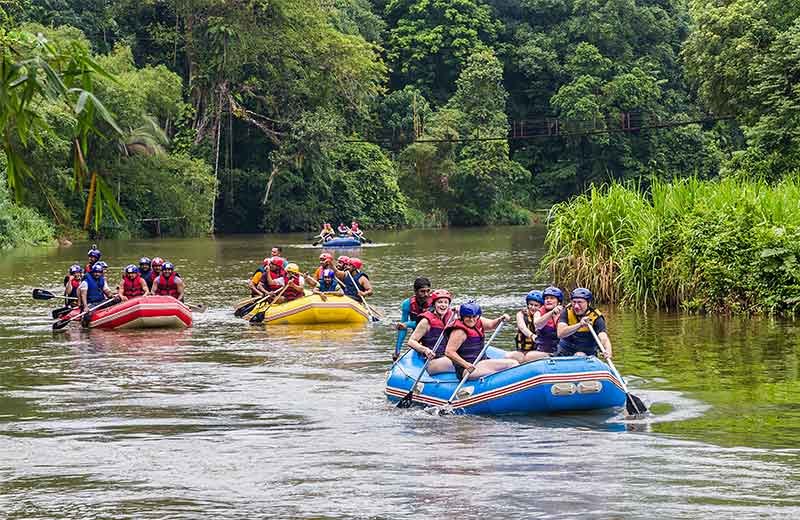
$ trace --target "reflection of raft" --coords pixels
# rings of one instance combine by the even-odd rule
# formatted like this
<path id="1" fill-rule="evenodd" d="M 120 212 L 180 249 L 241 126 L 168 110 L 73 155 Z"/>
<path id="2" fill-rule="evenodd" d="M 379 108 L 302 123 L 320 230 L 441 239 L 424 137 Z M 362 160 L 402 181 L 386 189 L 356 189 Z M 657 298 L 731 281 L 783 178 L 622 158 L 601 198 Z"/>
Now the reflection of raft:
<path id="1" fill-rule="evenodd" d="M 340 236 L 324 242 L 322 242 L 321 247 L 328 248 L 347 248 L 358 247 L 362 245 L 361 240 L 353 237 L 340 235 Z"/>
<path id="2" fill-rule="evenodd" d="M 188 307 L 176 299 L 169 296 L 145 296 L 126 301 L 94 312 L 89 323 L 89 328 L 112 329 L 158 328 L 183 328 L 192 326 L 192 312 Z M 74 309 L 66 318 L 79 314 L 80 310 Z"/>
<path id="3" fill-rule="evenodd" d="M 250 314 L 254 315 L 265 310 L 264 322 L 276 324 L 307 324 L 330 323 L 366 323 L 369 319 L 369 314 L 363 306 L 349 297 L 334 295 L 327 295 L 327 301 L 323 301 L 319 295 L 313 294 L 280 304 L 270 306 L 266 301 L 255 307 Z"/>
<path id="4" fill-rule="evenodd" d="M 558 357 L 530 362 L 475 380 L 469 380 L 464 384 L 452 406 L 456 410 L 472 414 L 540 414 L 569 411 L 605 409 L 624 406 L 626 398 L 620 384 L 607 365 L 595 357 Z M 424 363 L 424 358 L 410 350 L 395 363 L 386 381 L 385 393 L 390 401 L 397 401 L 407 394 Z M 446 405 L 459 382 L 454 372 L 431 375 L 426 373 L 417 386 L 413 399 L 414 403 L 428 405 Z M 490 346 L 486 353 L 489 358 L 503 358 L 506 352 Z"/>

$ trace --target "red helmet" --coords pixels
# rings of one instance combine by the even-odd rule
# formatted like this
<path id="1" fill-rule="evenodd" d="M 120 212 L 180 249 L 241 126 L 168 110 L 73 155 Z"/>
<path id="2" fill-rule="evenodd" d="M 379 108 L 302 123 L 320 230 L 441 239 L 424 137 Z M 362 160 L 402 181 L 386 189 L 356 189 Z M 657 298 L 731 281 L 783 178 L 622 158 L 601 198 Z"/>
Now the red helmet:
<path id="1" fill-rule="evenodd" d="M 262 262 L 263 267 L 268 265 L 270 261 L 270 257 L 265 257 Z"/>
<path id="2" fill-rule="evenodd" d="M 153 267 L 158 266 L 162 266 L 164 262 L 164 260 L 160 257 L 154 257 L 151 262 L 151 266 Z"/>
<path id="3" fill-rule="evenodd" d="M 437 289 L 432 292 L 429 299 L 433 302 L 437 301 L 438 299 L 445 298 L 449 301 L 452 301 L 452 295 L 448 290 L 444 289 Z"/>
<path id="4" fill-rule="evenodd" d="M 358 270 L 362 268 L 363 266 L 363 262 L 358 258 L 350 258 L 349 261 L 349 265 L 353 266 L 354 268 Z"/>
<path id="5" fill-rule="evenodd" d="M 337 262 L 341 263 L 341 264 L 345 265 L 349 264 L 350 260 L 351 259 L 347 256 L 343 255 L 339 257 L 338 256 Z"/>
<path id="6" fill-rule="evenodd" d="M 283 267 L 284 265 L 284 259 L 280 257 L 276 256 L 271 257 L 268 262 L 279 267 Z"/>
<path id="7" fill-rule="evenodd" d="M 320 253 L 319 260 L 322 261 L 333 261 L 333 256 L 329 253 L 322 253 L 321 255 Z"/>

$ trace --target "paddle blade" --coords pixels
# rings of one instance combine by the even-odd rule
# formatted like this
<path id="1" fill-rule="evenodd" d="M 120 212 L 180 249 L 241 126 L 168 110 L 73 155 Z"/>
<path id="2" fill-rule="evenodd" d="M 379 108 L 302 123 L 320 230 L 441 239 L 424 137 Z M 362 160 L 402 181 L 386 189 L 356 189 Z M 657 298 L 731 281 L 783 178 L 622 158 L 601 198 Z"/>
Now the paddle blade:
<path id="1" fill-rule="evenodd" d="M 256 324 L 261 323 L 263 322 L 265 317 L 265 313 L 261 312 L 259 312 L 250 319 L 250 323 Z"/>
<path id="2" fill-rule="evenodd" d="M 58 308 L 53 310 L 51 314 L 53 319 L 58 319 L 67 314 L 72 310 L 72 307 L 65 306 L 65 307 Z"/>
<path id="3" fill-rule="evenodd" d="M 642 400 L 638 397 L 632 394 L 628 393 L 626 396 L 626 410 L 628 414 L 633 416 L 642 415 L 646 414 L 648 410 L 646 406 Z"/>
<path id="4" fill-rule="evenodd" d="M 72 320 L 70 319 L 62 319 L 53 323 L 52 328 L 54 330 L 60 330 L 66 327 Z"/>
<path id="5" fill-rule="evenodd" d="M 397 403 L 396 407 L 403 409 L 410 408 L 413 403 L 413 389 L 408 393 Z"/>
<path id="6" fill-rule="evenodd" d="M 253 302 L 253 303 L 245 305 L 235 310 L 234 315 L 237 317 L 242 317 L 246 315 L 256 306 L 258 302 Z"/>
<path id="7" fill-rule="evenodd" d="M 185 305 L 191 310 L 196 313 L 203 313 L 207 310 L 207 306 L 204 304 L 200 304 L 186 303 Z"/>
<path id="8" fill-rule="evenodd" d="M 42 289 L 33 289 L 32 295 L 33 299 L 40 300 L 49 300 L 57 297 L 52 292 Z"/>

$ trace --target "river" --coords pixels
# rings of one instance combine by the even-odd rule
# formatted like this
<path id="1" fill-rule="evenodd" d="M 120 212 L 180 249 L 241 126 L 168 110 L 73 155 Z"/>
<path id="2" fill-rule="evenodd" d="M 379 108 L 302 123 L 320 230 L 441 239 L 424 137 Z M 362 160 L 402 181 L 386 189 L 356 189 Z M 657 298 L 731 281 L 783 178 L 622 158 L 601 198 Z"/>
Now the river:
<path id="1" fill-rule="evenodd" d="M 800 514 L 800 422 L 797 323 L 787 321 L 685 315 L 605 308 L 618 369 L 629 378 L 631 390 L 652 406 L 654 416 L 638 422 L 607 414 L 572 414 L 549 417 L 434 416 L 419 409 L 400 411 L 385 402 L 383 385 L 396 333 L 390 326 L 417 275 L 453 291 L 458 302 L 475 297 L 489 316 L 520 309 L 526 292 L 547 282 L 536 274 L 543 251 L 543 226 L 371 233 L 374 244 L 359 251 L 377 291 L 371 302 L 388 315 L 383 323 L 351 327 L 252 326 L 233 317 L 231 304 L 245 296 L 245 280 L 272 245 L 283 245 L 285 256 L 310 271 L 320 250 L 304 245 L 305 235 L 231 236 L 199 239 L 99 242 L 113 273 L 144 254 L 170 259 L 188 282 L 187 300 L 209 305 L 187 331 L 119 332 L 50 331 L 49 304 L 29 298 L 32 287 L 55 288 L 71 262 L 84 262 L 89 243 L 63 249 L 15 250 L 0 258 L 0 517 L 9 519 L 382 518 L 797 518 Z M 513 348 L 510 326 L 498 336 L 499 344 Z"/>

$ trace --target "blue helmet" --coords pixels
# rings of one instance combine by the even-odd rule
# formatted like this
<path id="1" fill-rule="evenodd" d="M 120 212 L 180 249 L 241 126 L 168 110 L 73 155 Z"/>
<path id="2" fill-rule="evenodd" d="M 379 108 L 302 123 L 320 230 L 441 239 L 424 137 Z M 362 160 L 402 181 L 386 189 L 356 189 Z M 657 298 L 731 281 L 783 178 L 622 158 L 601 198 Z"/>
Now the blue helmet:
<path id="1" fill-rule="evenodd" d="M 532 290 L 526 295 L 525 300 L 526 304 L 531 301 L 534 301 L 540 304 L 544 304 L 543 292 L 538 290 Z"/>
<path id="2" fill-rule="evenodd" d="M 91 249 L 87 252 L 87 256 L 94 258 L 97 260 L 101 259 L 102 254 L 100 250 L 96 249 L 96 246 L 93 245 Z"/>
<path id="3" fill-rule="evenodd" d="M 151 259 L 147 257 L 142 257 L 141 259 L 140 257 L 139 264 L 142 265 L 150 265 L 151 263 Z"/>
<path id="4" fill-rule="evenodd" d="M 171 262 L 167 261 L 165 262 L 164 262 L 162 266 L 162 270 L 174 270 L 174 266 Z"/>
<path id="5" fill-rule="evenodd" d="M 481 307 L 474 301 L 470 301 L 463 304 L 459 307 L 459 314 L 461 318 L 468 317 L 480 317 L 482 313 Z"/>
<path id="6" fill-rule="evenodd" d="M 322 278 L 334 278 L 335 276 L 335 272 L 331 269 L 324 269 L 322 272 Z"/>
<path id="7" fill-rule="evenodd" d="M 74 274 L 81 273 L 83 270 L 81 266 L 77 264 L 73 264 L 69 269 L 69 274 Z"/>
<path id="8" fill-rule="evenodd" d="M 104 270 L 108 268 L 108 264 L 104 261 L 99 261 L 95 264 L 101 266 Z"/>
<path id="9" fill-rule="evenodd" d="M 572 299 L 579 298 L 584 299 L 588 302 L 591 302 L 593 298 L 591 291 L 585 288 L 576 288 L 571 292 L 570 297 Z"/>
<path id="10" fill-rule="evenodd" d="M 125 273 L 128 274 L 133 273 L 137 273 L 139 272 L 139 268 L 133 264 L 129 264 L 125 269 Z"/>
<path id="11" fill-rule="evenodd" d="M 548 286 L 543 292 L 543 297 L 550 296 L 556 297 L 558 299 L 559 303 L 563 302 L 563 292 L 558 288 L 554 286 Z"/>
<path id="12" fill-rule="evenodd" d="M 103 266 L 98 263 L 96 263 L 92 266 L 91 271 L 91 273 L 96 273 L 103 274 L 104 270 Z"/>

